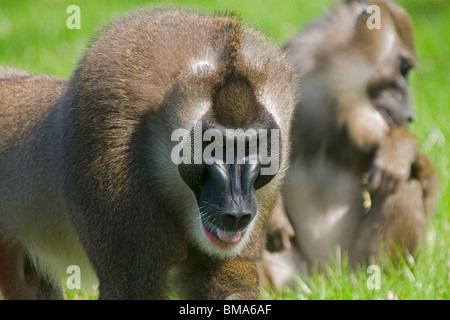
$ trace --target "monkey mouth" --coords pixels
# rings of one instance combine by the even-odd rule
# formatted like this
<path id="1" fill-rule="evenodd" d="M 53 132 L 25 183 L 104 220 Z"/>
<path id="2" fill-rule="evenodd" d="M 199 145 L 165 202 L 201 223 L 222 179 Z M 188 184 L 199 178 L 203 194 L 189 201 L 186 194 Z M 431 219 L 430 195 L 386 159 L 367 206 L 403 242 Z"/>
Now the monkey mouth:
<path id="1" fill-rule="evenodd" d="M 244 238 L 245 234 L 245 230 L 238 232 L 230 232 L 222 230 L 216 227 L 212 226 L 208 228 L 201 222 L 203 232 L 211 243 L 218 247 L 222 249 L 227 249 L 231 248 L 235 246 Z"/>

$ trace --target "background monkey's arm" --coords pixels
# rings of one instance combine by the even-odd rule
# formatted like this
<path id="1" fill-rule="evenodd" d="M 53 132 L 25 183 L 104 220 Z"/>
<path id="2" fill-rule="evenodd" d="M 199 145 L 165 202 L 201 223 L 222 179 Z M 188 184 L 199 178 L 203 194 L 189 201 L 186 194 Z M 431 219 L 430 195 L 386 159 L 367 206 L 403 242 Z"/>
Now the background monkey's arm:
<path id="1" fill-rule="evenodd" d="M 429 158 L 421 154 L 416 138 L 405 128 L 398 127 L 390 130 L 376 151 L 370 174 L 370 182 L 372 205 L 369 212 L 363 221 L 354 245 L 354 252 L 356 260 L 367 259 L 373 256 L 377 257 L 380 253 L 380 244 L 384 242 L 383 251 L 394 257 L 396 250 L 400 247 L 413 254 L 422 239 L 427 220 L 432 214 L 436 205 L 439 185 L 438 178 Z"/>
<path id="2" fill-rule="evenodd" d="M 397 188 L 399 183 L 411 179 L 415 179 L 419 181 L 422 188 L 425 214 L 428 219 L 436 207 L 439 185 L 439 180 L 431 160 L 420 152 L 419 146 L 416 138 L 404 127 L 397 127 L 390 130 L 382 141 L 377 149 L 372 166 L 369 171 L 370 184 L 370 188 L 373 193 L 387 193 L 394 192 Z"/>
<path id="3" fill-rule="evenodd" d="M 396 190 L 399 182 L 408 180 L 411 174 L 411 169 L 413 162 L 419 157 L 419 147 L 416 139 L 405 127 L 395 127 L 388 131 L 385 137 L 381 140 L 380 144 L 376 150 L 373 162 L 369 172 L 370 188 L 372 193 L 388 193 Z"/>

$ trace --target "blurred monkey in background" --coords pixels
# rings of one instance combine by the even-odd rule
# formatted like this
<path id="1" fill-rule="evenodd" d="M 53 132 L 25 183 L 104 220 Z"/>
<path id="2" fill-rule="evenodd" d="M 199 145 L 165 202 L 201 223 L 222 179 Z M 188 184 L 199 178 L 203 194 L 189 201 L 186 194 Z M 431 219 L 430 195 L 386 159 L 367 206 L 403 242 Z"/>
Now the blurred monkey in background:
<path id="1" fill-rule="evenodd" d="M 391 1 L 376 0 L 366 1 L 340 1 L 327 17 L 313 22 L 303 31 L 293 37 L 284 48 L 298 78 L 301 98 L 296 108 L 293 126 L 291 162 L 282 191 L 283 200 L 276 210 L 285 210 L 295 234 L 287 250 L 277 253 L 266 252 L 265 260 L 260 269 L 261 275 L 266 278 L 277 288 L 284 284 L 292 284 L 292 274 L 296 271 L 303 272 L 319 261 L 326 261 L 337 247 L 337 254 L 347 253 L 352 266 L 379 258 L 380 253 L 393 257 L 401 247 L 406 253 L 413 253 L 421 241 L 427 221 L 433 213 L 437 201 L 438 179 L 430 160 L 420 152 L 417 140 L 408 130 L 408 124 L 416 118 L 411 105 L 411 95 L 407 80 L 409 71 L 417 65 L 417 58 L 415 53 L 412 21 L 406 11 Z M 285 234 L 292 233 L 288 227 Z M 273 240 L 269 238 L 269 249 Z"/>

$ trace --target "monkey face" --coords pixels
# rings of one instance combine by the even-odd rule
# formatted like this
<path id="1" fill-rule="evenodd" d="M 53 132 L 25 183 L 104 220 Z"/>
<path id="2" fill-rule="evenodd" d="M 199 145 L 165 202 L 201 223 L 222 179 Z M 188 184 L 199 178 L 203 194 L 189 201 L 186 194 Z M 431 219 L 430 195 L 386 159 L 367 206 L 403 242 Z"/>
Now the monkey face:
<path id="1" fill-rule="evenodd" d="M 416 64 L 412 24 L 406 12 L 401 8 L 392 4 L 373 0 L 370 5 L 376 6 L 376 10 L 379 10 L 379 15 L 375 10 L 372 18 L 368 13 L 368 9 L 364 9 L 357 18 L 355 34 L 352 44 L 358 42 L 356 53 L 364 55 L 373 66 L 369 72 L 370 77 L 367 81 L 366 93 L 372 105 L 381 115 L 389 127 L 406 126 L 416 118 L 414 111 L 411 104 L 410 92 L 407 80 L 408 73 Z M 371 27 L 368 21 L 378 19 L 379 23 L 378 27 Z"/>
<path id="2" fill-rule="evenodd" d="M 367 88 L 367 92 L 371 102 L 375 109 L 381 114 L 383 118 L 390 127 L 401 126 L 406 126 L 416 118 L 414 111 L 411 104 L 410 93 L 409 87 L 407 81 L 407 75 L 413 64 L 400 55 L 397 60 L 396 65 L 392 66 L 393 74 L 386 78 L 383 77 L 376 73 L 369 83 Z"/>
<path id="3" fill-rule="evenodd" d="M 142 141 L 129 151 L 143 156 L 136 159 L 136 168 L 142 168 L 143 173 L 136 175 L 136 179 L 148 184 L 162 213 L 167 211 L 188 246 L 210 256 L 225 258 L 235 257 L 242 253 L 257 252 L 263 244 L 261 235 L 287 167 L 287 155 L 290 147 L 288 139 L 295 102 L 295 89 L 291 67 L 277 48 L 266 42 L 265 38 L 244 29 L 236 19 L 219 19 L 213 29 L 206 28 L 201 32 L 170 29 L 180 24 L 169 24 L 170 34 L 176 41 L 167 41 L 165 32 L 158 33 L 141 55 L 127 56 L 134 50 L 125 50 L 128 82 L 122 77 L 109 81 L 104 77 L 93 80 L 113 86 L 107 90 L 93 90 L 89 104 L 105 110 L 108 114 L 112 112 L 111 104 L 106 105 L 107 97 L 113 92 L 118 94 L 117 114 L 133 111 L 133 117 L 127 114 L 126 118 L 142 124 L 131 135 L 130 141 Z M 160 63 L 160 59 L 153 58 L 162 54 L 169 63 Z M 109 52 L 107 56 L 113 66 L 117 63 Z M 93 75 L 82 68 L 81 73 L 87 78 Z M 195 34 L 195 41 L 184 41 Z M 104 66 L 104 59 L 95 62 Z M 256 155 L 249 150 L 256 146 Z M 114 54 L 122 57 L 122 51 Z M 241 132 L 246 138 L 240 140 Z M 105 117 L 109 123 L 112 117 Z"/>
<path id="4" fill-rule="evenodd" d="M 288 57 L 296 69 L 296 73 L 302 84 L 302 98 L 296 111 L 299 124 L 294 126 L 294 130 L 307 130 L 311 139 L 320 139 L 332 125 L 337 131 L 346 130 L 350 138 L 360 150 L 371 151 L 391 128 L 397 126 L 406 126 L 416 118 L 411 105 L 411 100 L 407 77 L 409 70 L 416 65 L 412 22 L 407 13 L 393 2 L 378 0 L 340 2 L 330 18 L 313 24 L 304 31 L 293 38 L 285 47 Z M 371 24 L 374 20 L 380 24 L 375 27 Z M 375 8 L 374 14 L 368 9 Z M 297 129 L 297 127 L 310 129 Z M 331 114 L 333 118 L 327 116 Z"/>
<path id="5" fill-rule="evenodd" d="M 178 169 L 183 180 L 194 193 L 200 212 L 199 222 L 204 240 L 211 249 L 215 251 L 234 252 L 239 250 L 248 241 L 248 236 L 252 231 L 258 211 L 256 191 L 268 184 L 275 176 L 278 171 L 280 159 L 279 134 L 275 124 L 271 119 L 260 129 L 247 128 L 231 129 L 215 123 L 212 117 L 207 116 L 191 130 L 190 135 L 194 151 L 191 155 L 190 164 L 181 163 Z M 196 154 L 202 154 L 200 161 L 196 161 Z M 197 143 L 201 138 L 202 144 Z"/>
<path id="6" fill-rule="evenodd" d="M 171 160 L 177 167 L 177 175 L 174 179 L 179 179 L 183 186 L 178 193 L 185 195 L 184 211 L 190 213 L 183 217 L 189 226 L 186 230 L 192 244 L 206 254 L 221 258 L 228 258 L 238 256 L 255 237 L 251 236 L 262 232 L 261 227 L 266 219 L 287 165 L 288 140 L 283 138 L 288 135 L 293 108 L 294 99 L 292 82 L 283 80 L 275 84 L 282 84 L 281 90 L 274 90 L 273 78 L 267 77 L 266 70 L 274 67 L 272 60 L 255 66 L 250 64 L 251 60 L 243 57 L 234 71 L 221 70 L 213 60 L 195 58 L 188 69 L 178 77 L 177 82 L 166 102 L 173 114 L 179 117 L 181 126 L 171 128 Z M 280 73 L 283 77 L 290 74 L 288 68 L 285 73 Z M 182 108 L 189 110 L 181 113 Z"/>

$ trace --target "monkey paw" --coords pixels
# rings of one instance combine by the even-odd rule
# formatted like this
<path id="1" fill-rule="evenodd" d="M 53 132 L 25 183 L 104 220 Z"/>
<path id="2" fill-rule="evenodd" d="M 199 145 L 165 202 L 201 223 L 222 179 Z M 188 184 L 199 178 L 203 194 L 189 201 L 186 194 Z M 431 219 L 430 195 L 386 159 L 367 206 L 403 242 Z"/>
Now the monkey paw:
<path id="1" fill-rule="evenodd" d="M 389 132 L 381 143 L 376 152 L 373 163 L 368 172 L 369 187 L 371 192 L 388 193 L 395 192 L 400 182 L 404 182 L 408 180 L 411 174 L 411 167 L 414 160 L 417 156 L 418 147 L 415 139 L 405 128 L 394 128 Z"/>
<path id="2" fill-rule="evenodd" d="M 393 166 L 388 163 L 384 163 L 380 161 L 373 164 L 369 170 L 368 175 L 370 192 L 375 193 L 379 193 L 383 194 L 392 193 L 398 188 L 399 183 L 408 179 L 410 172 L 410 168 L 396 168 L 396 166 Z"/>

